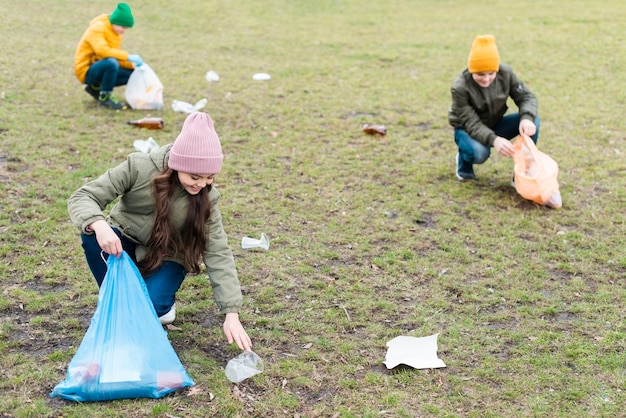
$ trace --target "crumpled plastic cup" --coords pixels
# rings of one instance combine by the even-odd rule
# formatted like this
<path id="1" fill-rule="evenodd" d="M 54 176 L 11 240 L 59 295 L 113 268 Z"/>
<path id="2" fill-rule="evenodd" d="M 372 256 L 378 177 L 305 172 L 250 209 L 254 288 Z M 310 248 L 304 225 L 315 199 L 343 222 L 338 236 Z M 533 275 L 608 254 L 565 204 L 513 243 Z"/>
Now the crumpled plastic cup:
<path id="1" fill-rule="evenodd" d="M 150 153 L 153 149 L 154 150 L 161 148 L 159 147 L 158 143 L 156 143 L 152 137 L 150 137 L 146 140 L 135 140 L 133 144 L 135 149 L 140 152 L 146 153 Z"/>
<path id="2" fill-rule="evenodd" d="M 188 113 L 192 113 L 201 109 L 207 104 L 208 100 L 205 98 L 192 105 L 192 104 L 186 102 L 175 100 L 173 100 L 172 107 L 173 111 Z"/>
<path id="3" fill-rule="evenodd" d="M 267 251 L 269 248 L 269 239 L 265 233 L 261 233 L 260 239 L 256 239 L 248 237 L 247 236 L 242 238 L 242 244 L 241 242 L 242 249 L 261 248 Z"/>
<path id="4" fill-rule="evenodd" d="M 264 368 L 263 360 L 258 355 L 252 351 L 246 350 L 234 358 L 229 360 L 225 368 L 225 374 L 230 381 L 234 383 L 238 383 L 259 373 L 263 372 Z"/>
<path id="5" fill-rule="evenodd" d="M 205 75 L 205 77 L 208 82 L 215 82 L 220 80 L 220 76 L 213 70 L 209 70 Z"/>
<path id="6" fill-rule="evenodd" d="M 269 74 L 265 73 L 257 73 L 252 76 L 253 80 L 259 81 L 263 81 L 270 80 L 271 78 L 271 76 Z"/>

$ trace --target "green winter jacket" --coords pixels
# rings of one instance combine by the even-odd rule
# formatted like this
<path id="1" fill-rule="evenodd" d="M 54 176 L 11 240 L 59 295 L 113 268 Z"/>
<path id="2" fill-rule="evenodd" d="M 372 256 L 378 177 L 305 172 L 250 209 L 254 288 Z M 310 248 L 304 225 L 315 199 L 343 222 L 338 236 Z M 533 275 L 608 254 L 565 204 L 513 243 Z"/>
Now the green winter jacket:
<path id="1" fill-rule="evenodd" d="M 488 88 L 482 88 L 474 81 L 470 72 L 466 68 L 453 83 L 451 88 L 452 104 L 448 114 L 449 123 L 455 128 L 463 128 L 470 136 L 486 146 L 493 146 L 493 142 L 496 137 L 493 128 L 508 110 L 507 99 L 511 97 L 519 109 L 520 118 L 534 121 L 538 114 L 538 104 L 535 96 L 517 77 L 510 66 L 505 64 L 500 64 L 499 70 L 493 83 Z"/>
<path id="2" fill-rule="evenodd" d="M 74 225 L 87 234 L 94 233 L 85 228 L 96 220 L 105 220 L 112 226 L 118 228 L 124 236 L 137 244 L 136 251 L 137 260 L 141 260 L 146 254 L 148 250 L 147 244 L 151 235 L 154 219 L 155 202 L 152 192 L 152 178 L 166 166 L 171 144 L 149 153 L 131 153 L 125 162 L 109 170 L 97 179 L 87 183 L 71 195 L 68 202 L 69 215 Z M 211 202 L 211 213 L 206 225 L 207 241 L 203 259 L 213 291 L 213 295 L 220 313 L 239 312 L 242 302 L 242 294 L 235 267 L 234 260 L 222 223 L 221 215 L 218 207 L 219 193 L 213 186 L 209 194 Z M 181 229 L 187 212 L 188 194 L 182 187 L 175 196 L 173 209 L 174 223 Z M 106 217 L 103 212 L 107 206 L 119 198 Z M 167 259 L 183 264 L 183 259 L 171 257 Z"/>

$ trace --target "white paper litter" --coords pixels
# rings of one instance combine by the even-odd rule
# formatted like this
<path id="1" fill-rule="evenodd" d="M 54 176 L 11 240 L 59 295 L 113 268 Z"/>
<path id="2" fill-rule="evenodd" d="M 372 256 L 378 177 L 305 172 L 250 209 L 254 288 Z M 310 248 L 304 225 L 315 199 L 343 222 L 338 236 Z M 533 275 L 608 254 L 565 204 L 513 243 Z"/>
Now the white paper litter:
<path id="1" fill-rule="evenodd" d="M 271 76 L 269 74 L 265 73 L 257 73 L 252 76 L 253 80 L 261 81 L 270 80 L 271 78 Z"/>
<path id="2" fill-rule="evenodd" d="M 177 100 L 173 100 L 172 107 L 173 111 L 188 113 L 192 113 L 201 109 L 204 108 L 208 101 L 205 97 L 193 105 L 189 103 Z"/>
<path id="3" fill-rule="evenodd" d="M 389 370 L 401 364 L 403 364 L 417 369 L 440 368 L 446 367 L 445 363 L 437 357 L 437 339 L 439 334 L 435 334 L 427 337 L 423 337 L 399 336 L 386 343 L 388 349 L 384 363 Z"/>
<path id="4" fill-rule="evenodd" d="M 160 148 L 158 144 L 159 143 L 156 143 L 152 137 L 150 137 L 146 140 L 135 140 L 133 144 L 135 149 L 140 152 L 146 153 L 150 153 L 153 150 Z"/>
<path id="5" fill-rule="evenodd" d="M 220 77 L 215 71 L 211 70 L 206 73 L 205 77 L 208 82 L 212 82 L 219 81 L 220 79 Z"/>

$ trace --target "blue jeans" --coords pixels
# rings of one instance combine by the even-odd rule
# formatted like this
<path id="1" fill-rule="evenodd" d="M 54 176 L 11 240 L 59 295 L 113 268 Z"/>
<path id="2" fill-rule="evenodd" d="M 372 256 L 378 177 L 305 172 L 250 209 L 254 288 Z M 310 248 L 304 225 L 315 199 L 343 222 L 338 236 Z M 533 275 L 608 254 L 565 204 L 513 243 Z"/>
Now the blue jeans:
<path id="1" fill-rule="evenodd" d="M 469 136 L 467 132 L 461 128 L 456 128 L 454 132 L 454 138 L 458 148 L 460 157 L 463 162 L 471 164 L 482 164 L 489 158 L 491 150 L 491 146 L 486 146 Z M 493 129 L 496 135 L 510 140 L 519 135 L 520 114 L 514 113 L 502 117 L 498 122 Z M 539 136 L 540 120 L 538 115 L 534 121 L 537 129 L 535 134 L 531 138 L 536 144 Z"/>
<path id="2" fill-rule="evenodd" d="M 100 91 L 109 93 L 112 92 L 114 87 L 119 86 L 126 85 L 130 76 L 133 71 L 125 68 L 120 67 L 118 59 L 112 58 L 107 58 L 96 62 L 91 65 L 86 74 L 85 80 L 85 84 L 92 85 L 100 85 Z"/>
<path id="3" fill-rule="evenodd" d="M 175 295 L 182 284 L 187 272 L 181 264 L 171 261 L 164 261 L 160 267 L 152 274 L 144 278 L 150 298 L 158 316 L 166 314 L 171 308 L 175 301 Z M 90 269 L 100 288 L 107 271 L 106 259 L 109 255 L 103 252 L 97 242 L 95 234 L 81 234 L 82 244 L 87 262 Z M 121 235 L 118 229 L 112 228 L 120 237 L 124 251 L 126 251 L 134 262 L 137 263 L 135 254 L 136 244 Z"/>

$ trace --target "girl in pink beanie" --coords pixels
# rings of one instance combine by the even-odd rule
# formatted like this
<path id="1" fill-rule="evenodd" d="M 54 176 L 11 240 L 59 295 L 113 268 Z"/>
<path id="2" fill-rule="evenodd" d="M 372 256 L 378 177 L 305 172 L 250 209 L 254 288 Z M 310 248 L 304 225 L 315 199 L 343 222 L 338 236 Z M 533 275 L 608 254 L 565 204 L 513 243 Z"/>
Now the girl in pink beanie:
<path id="1" fill-rule="evenodd" d="M 201 261 L 205 266 L 219 313 L 225 315 L 223 329 L 229 343 L 235 342 L 243 350 L 251 350 L 251 341 L 239 319 L 242 297 L 233 257 L 222 223 L 218 203 L 220 195 L 213 185 L 214 176 L 221 171 L 223 159 L 221 144 L 210 115 L 196 111 L 188 116 L 175 142 L 148 153 L 131 153 L 126 161 L 75 191 L 69 199 L 68 208 L 71 220 L 81 231 L 82 242 L 88 265 L 100 287 L 106 272 L 106 263 L 100 254 L 119 256 L 124 249 L 140 269 L 156 312 L 163 325 L 175 320 L 175 296 L 188 272 L 198 274 L 201 270 Z M 115 199 L 119 199 L 106 217 L 102 210 Z"/>

